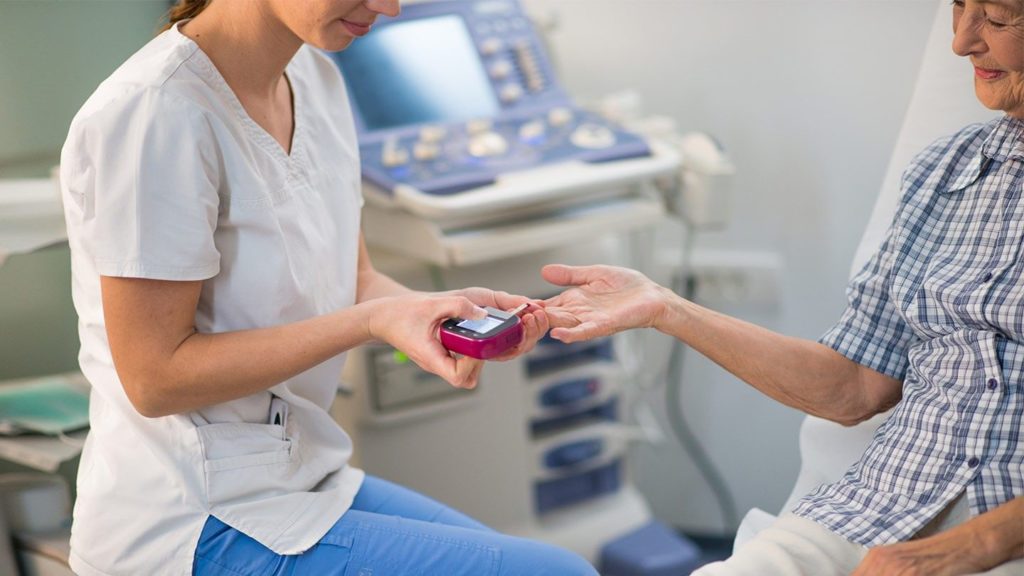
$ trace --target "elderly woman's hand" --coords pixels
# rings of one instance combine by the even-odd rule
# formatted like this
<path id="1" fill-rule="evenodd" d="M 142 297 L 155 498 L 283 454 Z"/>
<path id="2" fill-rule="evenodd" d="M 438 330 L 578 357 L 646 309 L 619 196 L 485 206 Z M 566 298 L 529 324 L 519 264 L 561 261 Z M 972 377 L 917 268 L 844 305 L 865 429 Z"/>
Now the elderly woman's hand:
<path id="1" fill-rule="evenodd" d="M 920 539 L 872 548 L 851 576 L 952 576 L 980 573 L 1010 561 L 1024 557 L 1024 496 L 1019 496 L 947 530 Z"/>
<path id="2" fill-rule="evenodd" d="M 623 330 L 645 327 L 662 328 L 668 320 L 668 303 L 673 296 L 669 290 L 658 285 L 637 271 L 609 266 L 572 267 L 563 265 L 549 265 L 542 268 L 542 275 L 546 281 L 556 285 L 568 287 L 564 292 L 546 301 L 545 307 L 552 329 L 551 336 L 564 342 L 572 342 L 610 335 Z"/>
<path id="3" fill-rule="evenodd" d="M 977 549 L 972 547 L 972 542 L 950 537 L 944 533 L 927 538 L 872 548 L 851 576 L 954 576 L 977 573 L 989 568 L 978 557 Z"/>

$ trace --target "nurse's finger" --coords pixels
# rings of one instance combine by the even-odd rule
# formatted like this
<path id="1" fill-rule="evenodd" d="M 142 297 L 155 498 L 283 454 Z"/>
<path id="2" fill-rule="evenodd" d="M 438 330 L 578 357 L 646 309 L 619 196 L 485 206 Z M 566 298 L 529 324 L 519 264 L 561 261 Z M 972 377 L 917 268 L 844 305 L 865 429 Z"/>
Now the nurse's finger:
<path id="1" fill-rule="evenodd" d="M 490 306 L 502 310 L 511 310 L 523 304 L 529 305 L 534 301 L 524 296 L 514 295 L 504 291 L 491 290 L 486 288 L 476 287 L 472 287 L 461 290 L 461 294 L 480 306 Z"/>
<path id="2" fill-rule="evenodd" d="M 522 321 L 524 326 L 524 334 L 522 339 L 518 345 L 501 355 L 492 359 L 496 361 L 505 361 L 510 360 L 528 352 L 534 348 L 536 344 L 546 333 L 548 328 L 546 316 L 543 311 L 539 311 L 539 314 L 527 314 L 522 317 Z"/>
<path id="3" fill-rule="evenodd" d="M 456 387 L 467 389 L 472 389 L 477 386 L 480 373 L 484 364 L 483 361 L 464 356 L 455 359 L 456 367 L 456 379 L 457 383 L 453 382 Z"/>
<path id="4" fill-rule="evenodd" d="M 533 302 L 530 298 L 523 296 L 510 294 L 503 291 L 494 291 L 495 307 L 501 310 L 508 311 L 512 310 L 524 304 L 527 304 L 527 310 L 529 310 Z"/>
<path id="5" fill-rule="evenodd" d="M 435 318 L 442 320 L 447 318 L 482 319 L 487 316 L 487 311 L 466 297 L 464 296 L 453 296 L 439 299 L 439 303 L 435 311 Z"/>
<path id="6" fill-rule="evenodd" d="M 428 342 L 422 343 L 415 353 L 406 353 L 421 368 L 442 378 L 453 386 L 459 387 L 460 380 L 458 376 L 456 358 L 434 338 L 427 338 Z"/>
<path id="7" fill-rule="evenodd" d="M 549 329 L 549 325 L 548 316 L 543 309 L 538 309 L 532 313 L 523 316 L 524 330 L 524 337 L 518 348 L 520 353 L 525 353 L 532 349 L 538 340 L 539 340 L 546 334 Z"/>

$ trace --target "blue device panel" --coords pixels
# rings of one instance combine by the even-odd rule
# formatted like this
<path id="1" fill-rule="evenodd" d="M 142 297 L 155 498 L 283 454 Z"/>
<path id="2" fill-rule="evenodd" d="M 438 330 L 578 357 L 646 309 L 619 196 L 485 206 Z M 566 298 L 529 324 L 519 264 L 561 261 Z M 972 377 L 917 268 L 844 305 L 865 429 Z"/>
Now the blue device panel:
<path id="1" fill-rule="evenodd" d="M 613 493 L 619 490 L 623 477 L 621 461 L 617 460 L 598 468 L 563 477 L 536 483 L 534 487 L 535 505 L 538 512 L 542 514 L 603 495 Z"/>
<path id="2" fill-rule="evenodd" d="M 429 194 L 451 194 L 494 183 L 500 174 L 563 161 L 601 162 L 647 156 L 650 150 L 641 138 L 575 106 L 560 87 L 540 41 L 517 0 L 450 0 L 407 5 L 397 18 L 380 18 L 369 35 L 352 43 L 346 50 L 330 54 L 344 75 L 359 129 L 363 176 L 386 192 L 403 183 Z"/>

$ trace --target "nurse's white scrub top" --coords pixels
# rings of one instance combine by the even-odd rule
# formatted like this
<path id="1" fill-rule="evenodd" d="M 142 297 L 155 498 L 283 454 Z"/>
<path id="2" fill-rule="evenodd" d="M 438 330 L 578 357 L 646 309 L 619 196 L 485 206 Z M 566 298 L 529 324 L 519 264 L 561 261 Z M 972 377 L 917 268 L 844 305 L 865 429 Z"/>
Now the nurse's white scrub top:
<path id="1" fill-rule="evenodd" d="M 72 256 L 74 302 L 79 315 L 80 365 L 91 386 L 90 429 L 80 465 L 72 535 L 71 567 L 81 575 L 190 575 L 195 547 L 208 515 L 213 515 L 280 554 L 297 554 L 313 546 L 350 506 L 364 475 L 347 464 L 353 448 L 349 437 L 328 415 L 344 360 L 339 356 L 264 392 L 190 413 L 150 419 L 139 415 L 128 401 L 114 368 L 105 331 L 99 276 L 204 282 L 194 324 L 201 333 L 214 333 L 279 325 L 334 311 L 354 304 L 361 205 L 358 148 L 343 79 L 329 59 L 308 46 L 301 49 L 285 70 L 294 95 L 294 137 L 290 155 L 250 118 L 207 56 L 175 27 L 152 40 L 103 82 L 74 118 L 61 158 L 62 191 Z M 274 396 L 287 404 L 287 418 L 278 425 L 269 416 Z"/>

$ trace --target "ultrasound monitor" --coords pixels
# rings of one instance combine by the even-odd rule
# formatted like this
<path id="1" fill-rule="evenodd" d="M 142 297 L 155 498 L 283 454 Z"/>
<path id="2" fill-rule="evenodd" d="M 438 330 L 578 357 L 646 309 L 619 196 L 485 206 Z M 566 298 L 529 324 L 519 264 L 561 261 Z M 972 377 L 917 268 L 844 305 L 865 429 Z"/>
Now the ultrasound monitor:
<path id="1" fill-rule="evenodd" d="M 575 105 L 560 86 L 540 38 L 518 0 L 443 0 L 408 4 L 397 17 L 379 17 L 368 35 L 355 40 L 343 51 L 330 53 L 345 80 L 359 134 L 363 178 L 388 196 L 401 187 L 405 198 L 453 195 L 495 184 L 503 176 L 561 162 L 601 163 L 649 155 L 649 149 L 642 139 Z"/>
<path id="2" fill-rule="evenodd" d="M 346 72 L 347 85 L 356 106 L 361 113 L 364 130 L 371 131 L 413 124 L 466 121 L 473 118 L 492 117 L 499 111 L 499 105 L 463 18 L 455 14 L 398 23 L 376 30 L 337 55 L 337 60 Z"/>

